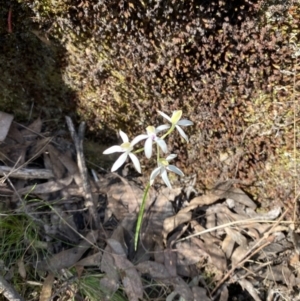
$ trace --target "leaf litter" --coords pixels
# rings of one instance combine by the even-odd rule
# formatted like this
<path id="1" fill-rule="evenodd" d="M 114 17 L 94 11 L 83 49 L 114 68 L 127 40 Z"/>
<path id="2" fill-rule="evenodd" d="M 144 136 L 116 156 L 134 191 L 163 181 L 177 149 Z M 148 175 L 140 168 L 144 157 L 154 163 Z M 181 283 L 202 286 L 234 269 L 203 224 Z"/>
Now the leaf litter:
<path id="1" fill-rule="evenodd" d="M 171 189 L 162 187 L 151 187 L 147 202 L 137 251 L 134 251 L 134 231 L 143 193 L 143 182 L 139 179 L 100 170 L 91 172 L 86 166 L 83 150 L 84 124 L 81 124 L 77 134 L 71 119 L 66 118 L 71 137 L 51 136 L 44 131 L 43 120 L 37 119 L 27 127 L 13 122 L 12 117 L 1 112 L 4 116 L 0 148 L 1 159 L 0 172 L 1 177 L 0 193 L 6 196 L 5 200 L 6 212 L 25 213 L 36 221 L 39 228 L 40 240 L 47 244 L 47 253 L 38 251 L 26 262 L 26 255 L 14 262 L 21 276 L 28 280 L 27 265 L 31 266 L 37 272 L 46 276 L 40 300 L 54 297 L 55 279 L 59 279 L 61 272 L 76 267 L 79 278 L 96 271 L 102 274 L 99 284 L 104 293 L 103 300 L 108 300 L 120 289 L 129 300 L 151 300 L 159 297 L 163 300 L 232 300 L 232 285 L 238 286 L 241 292 L 247 293 L 242 300 L 269 300 L 296 297 L 299 292 L 299 236 L 289 223 L 283 223 L 284 208 L 279 206 L 263 212 L 251 198 L 232 180 L 221 182 L 205 193 L 197 193 L 193 187 L 187 190 L 184 186 Z M 156 290 L 152 290 L 151 286 L 164 288 L 164 298 Z M 185 200 L 178 203 L 178 199 Z"/>

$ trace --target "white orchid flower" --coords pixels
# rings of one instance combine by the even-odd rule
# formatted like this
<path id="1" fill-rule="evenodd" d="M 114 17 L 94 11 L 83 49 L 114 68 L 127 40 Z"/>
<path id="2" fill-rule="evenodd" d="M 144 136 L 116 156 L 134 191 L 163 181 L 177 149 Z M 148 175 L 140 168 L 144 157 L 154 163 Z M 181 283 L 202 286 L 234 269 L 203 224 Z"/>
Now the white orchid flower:
<path id="1" fill-rule="evenodd" d="M 132 153 L 133 147 L 136 144 L 141 140 L 137 137 L 132 140 L 132 142 L 129 142 L 128 136 L 122 131 L 120 130 L 119 132 L 123 142 L 121 145 L 116 145 L 109 148 L 104 151 L 103 154 L 109 154 L 117 152 L 123 152 L 123 153 L 117 160 L 113 165 L 111 169 L 112 172 L 115 171 L 124 164 L 128 156 L 129 156 L 132 161 L 135 168 L 139 173 L 141 173 L 141 169 L 139 160 L 138 159 L 135 154 Z"/>
<path id="2" fill-rule="evenodd" d="M 160 147 L 165 154 L 167 151 L 167 146 L 164 140 L 158 137 L 157 134 L 162 131 L 167 129 L 171 127 L 168 125 L 161 125 L 156 128 L 153 126 L 149 126 L 146 128 L 147 134 L 143 134 L 136 137 L 136 139 L 137 139 L 141 140 L 146 139 L 144 147 L 145 154 L 148 159 L 150 159 L 152 154 L 152 149 L 153 141 L 155 141 Z"/>
<path id="3" fill-rule="evenodd" d="M 178 168 L 176 166 L 172 165 L 169 164 L 169 161 L 177 157 L 178 156 L 174 154 L 170 154 L 167 158 L 164 159 L 164 158 L 159 159 L 157 168 L 152 171 L 150 178 L 150 185 L 152 185 L 154 181 L 155 178 L 159 175 L 161 175 L 162 178 L 167 187 L 172 188 L 167 173 L 167 171 L 170 171 L 175 173 L 179 175 L 179 176 L 183 176 L 184 175 L 182 171 Z"/>
<path id="4" fill-rule="evenodd" d="M 176 127 L 176 128 L 181 136 L 188 142 L 188 138 L 187 136 L 180 126 L 188 126 L 193 125 L 193 122 L 188 120 L 180 120 L 180 119 L 182 115 L 182 110 L 178 110 L 173 112 L 172 117 L 170 117 L 164 113 L 160 111 L 157 112 L 164 117 L 166 119 L 172 124 L 172 127 Z"/>

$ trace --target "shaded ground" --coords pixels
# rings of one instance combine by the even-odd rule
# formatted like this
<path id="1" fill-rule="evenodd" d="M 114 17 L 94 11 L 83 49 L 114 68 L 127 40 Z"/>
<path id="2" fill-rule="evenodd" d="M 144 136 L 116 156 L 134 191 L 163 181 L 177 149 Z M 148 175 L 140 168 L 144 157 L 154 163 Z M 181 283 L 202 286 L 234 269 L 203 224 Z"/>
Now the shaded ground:
<path id="1" fill-rule="evenodd" d="M 137 215 L 140 209 L 143 193 L 143 178 L 126 177 L 103 170 L 90 176 L 87 172 L 81 146 L 83 138 L 81 130 L 76 133 L 69 118 L 68 124 L 74 143 L 67 138 L 43 130 L 42 119 L 38 119 L 28 127 L 8 122 L 2 126 L 9 128 L 7 136 L 0 146 L 3 165 L 0 165 L 2 205 L 0 224 L 1 230 L 1 248 L 2 264 L 5 278 L 16 287 L 8 288 L 1 277 L 0 284 L 8 292 L 16 293 L 15 289 L 27 300 L 48 300 L 53 297 L 62 300 L 100 300 L 164 300 L 168 297 L 175 301 L 179 295 L 185 300 L 263 300 L 275 298 L 279 300 L 298 300 L 300 280 L 298 274 L 299 265 L 298 234 L 293 229 L 293 223 L 284 221 L 288 211 L 279 205 L 268 211 L 261 212 L 255 203 L 240 189 L 236 188 L 233 181 L 220 182 L 210 191 L 203 194 L 196 191 L 192 180 L 177 188 L 169 189 L 157 184 L 151 188 L 147 203 L 137 250 L 133 249 Z M 40 283 L 41 287 L 37 287 L 32 283 Z"/>

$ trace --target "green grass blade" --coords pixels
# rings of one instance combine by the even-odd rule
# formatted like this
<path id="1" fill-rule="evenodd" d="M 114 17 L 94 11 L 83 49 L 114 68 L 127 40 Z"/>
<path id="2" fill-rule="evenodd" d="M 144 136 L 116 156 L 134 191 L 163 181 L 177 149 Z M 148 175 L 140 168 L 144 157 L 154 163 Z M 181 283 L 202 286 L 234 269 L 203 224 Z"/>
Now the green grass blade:
<path id="1" fill-rule="evenodd" d="M 138 239 L 143 217 L 145 206 L 146 201 L 148 193 L 150 187 L 150 183 L 148 183 L 145 189 L 143 196 L 142 204 L 140 209 L 139 212 L 136 228 L 135 235 L 134 246 L 136 252 L 137 249 Z"/>

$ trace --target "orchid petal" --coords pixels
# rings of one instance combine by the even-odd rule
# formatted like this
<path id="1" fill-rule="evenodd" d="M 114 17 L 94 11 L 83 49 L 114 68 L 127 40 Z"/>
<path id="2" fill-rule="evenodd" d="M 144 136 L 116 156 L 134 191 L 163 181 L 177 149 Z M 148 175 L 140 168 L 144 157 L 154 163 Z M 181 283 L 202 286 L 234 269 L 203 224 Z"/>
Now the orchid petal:
<path id="1" fill-rule="evenodd" d="M 177 125 L 184 126 L 189 126 L 194 124 L 192 121 L 188 120 L 181 120 L 177 122 Z"/>
<path id="2" fill-rule="evenodd" d="M 146 129 L 148 135 L 153 134 L 157 133 L 156 132 L 155 127 L 153 126 L 148 126 Z"/>
<path id="3" fill-rule="evenodd" d="M 121 146 L 117 145 L 116 145 L 114 146 L 113 146 L 107 149 L 102 153 L 105 154 L 109 154 L 117 152 L 124 152 L 124 150 Z"/>
<path id="4" fill-rule="evenodd" d="M 163 170 L 161 174 L 161 176 L 164 182 L 168 188 L 172 188 L 172 187 L 169 180 L 166 170 Z"/>
<path id="5" fill-rule="evenodd" d="M 176 128 L 182 137 L 188 142 L 188 138 L 184 131 L 178 126 L 176 124 Z"/>
<path id="6" fill-rule="evenodd" d="M 175 154 L 171 154 L 165 159 L 168 161 L 169 161 L 177 157 L 177 155 Z"/>
<path id="7" fill-rule="evenodd" d="M 158 133 L 162 131 L 170 128 L 170 125 L 168 125 L 164 124 L 166 125 L 161 125 L 156 128 L 156 133 Z"/>
<path id="8" fill-rule="evenodd" d="M 174 111 L 172 115 L 171 120 L 172 124 L 174 124 L 174 125 L 178 123 L 182 115 L 182 110 L 177 110 L 179 111 Z"/>
<path id="9" fill-rule="evenodd" d="M 133 146 L 142 140 L 147 139 L 148 137 L 148 135 L 144 134 L 142 134 L 138 136 L 133 139 L 131 143 L 131 146 Z"/>
<path id="10" fill-rule="evenodd" d="M 149 137 L 146 141 L 144 147 L 145 154 L 148 159 L 150 159 L 152 154 L 152 144 L 153 142 L 151 137 Z"/>
<path id="11" fill-rule="evenodd" d="M 127 153 L 123 153 L 116 161 L 113 165 L 111 169 L 112 172 L 115 171 L 123 165 L 126 160 L 128 155 Z"/>
<path id="12" fill-rule="evenodd" d="M 141 168 L 140 163 L 137 157 L 135 157 L 137 156 L 131 153 L 129 153 L 129 157 L 130 157 L 136 170 L 140 173 L 141 173 Z"/>
<path id="13" fill-rule="evenodd" d="M 168 165 L 166 168 L 166 169 L 175 173 L 180 176 L 184 176 L 183 172 L 178 168 L 176 166 L 172 165 Z"/>
<path id="14" fill-rule="evenodd" d="M 150 176 L 150 185 L 152 185 L 154 181 L 155 178 L 160 174 L 162 167 L 159 167 L 155 168 L 152 172 Z"/>
<path id="15" fill-rule="evenodd" d="M 167 146 L 164 140 L 159 138 L 157 138 L 156 141 L 157 143 L 160 147 L 164 153 L 167 153 L 168 149 L 167 150 Z"/>
<path id="16" fill-rule="evenodd" d="M 119 133 L 124 143 L 125 142 L 129 142 L 129 138 L 128 138 L 127 134 L 120 130 Z"/>
<path id="17" fill-rule="evenodd" d="M 172 122 L 171 118 L 164 113 L 160 111 L 157 112 L 166 119 L 171 123 L 172 123 Z"/>

